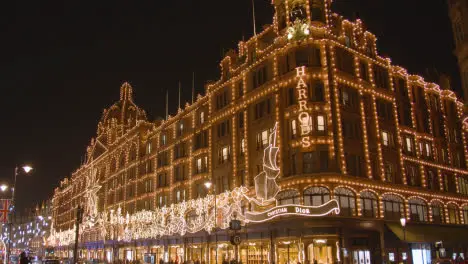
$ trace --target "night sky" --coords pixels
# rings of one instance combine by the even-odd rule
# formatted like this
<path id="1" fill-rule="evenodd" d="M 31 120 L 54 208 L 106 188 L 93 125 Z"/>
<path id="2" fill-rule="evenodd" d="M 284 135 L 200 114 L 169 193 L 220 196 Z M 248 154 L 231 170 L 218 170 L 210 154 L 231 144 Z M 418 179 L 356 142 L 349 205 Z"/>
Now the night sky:
<path id="1" fill-rule="evenodd" d="M 0 8 L 0 178 L 12 179 L 15 165 L 29 161 L 35 168 L 33 175 L 18 177 L 17 200 L 19 207 L 31 206 L 51 196 L 59 181 L 78 168 L 90 139 L 95 136 L 97 125 L 103 110 L 118 100 L 120 84 L 126 80 L 133 86 L 136 103 L 147 111 L 151 118 L 164 115 L 164 92 L 170 90 L 170 113 L 176 112 L 178 81 L 182 81 L 183 101 L 190 100 L 192 71 L 196 76 L 196 91 L 202 93 L 207 80 L 216 80 L 219 73 L 218 65 L 223 52 L 236 47 L 239 40 L 253 36 L 251 0 L 200 0 L 76 1 L 22 1 L 3 2 Z M 412 73 L 424 74 L 428 68 L 449 74 L 457 86 L 453 89 L 458 93 L 459 74 L 453 52 L 453 38 L 445 0 L 336 0 L 333 10 L 349 18 L 360 17 L 369 30 L 377 35 L 380 53 L 390 57 L 394 63 L 405 67 Z M 258 32 L 263 24 L 271 24 L 273 11 L 269 0 L 255 0 Z"/>

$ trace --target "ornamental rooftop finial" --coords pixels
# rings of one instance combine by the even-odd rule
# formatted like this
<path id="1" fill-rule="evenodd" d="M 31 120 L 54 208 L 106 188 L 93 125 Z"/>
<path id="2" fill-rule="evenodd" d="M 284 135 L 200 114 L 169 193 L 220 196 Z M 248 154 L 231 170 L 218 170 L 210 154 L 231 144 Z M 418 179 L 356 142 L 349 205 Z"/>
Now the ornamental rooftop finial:
<path id="1" fill-rule="evenodd" d="M 123 101 L 133 101 L 133 89 L 129 83 L 128 82 L 124 82 L 121 87 L 120 90 L 120 100 Z"/>

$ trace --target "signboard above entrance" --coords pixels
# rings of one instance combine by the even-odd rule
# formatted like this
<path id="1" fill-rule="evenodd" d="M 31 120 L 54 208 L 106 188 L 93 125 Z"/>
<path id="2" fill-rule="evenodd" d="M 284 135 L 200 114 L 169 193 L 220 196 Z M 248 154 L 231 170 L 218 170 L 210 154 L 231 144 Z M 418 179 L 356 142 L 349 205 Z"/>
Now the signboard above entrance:
<path id="1" fill-rule="evenodd" d="M 245 212 L 245 222 L 263 222 L 268 221 L 274 218 L 281 216 L 291 215 L 315 217 L 323 216 L 327 215 L 331 213 L 340 214 L 339 203 L 335 200 L 330 200 L 330 201 L 320 206 L 305 206 L 290 204 L 292 205 L 287 205 L 277 206 L 263 212 Z"/>

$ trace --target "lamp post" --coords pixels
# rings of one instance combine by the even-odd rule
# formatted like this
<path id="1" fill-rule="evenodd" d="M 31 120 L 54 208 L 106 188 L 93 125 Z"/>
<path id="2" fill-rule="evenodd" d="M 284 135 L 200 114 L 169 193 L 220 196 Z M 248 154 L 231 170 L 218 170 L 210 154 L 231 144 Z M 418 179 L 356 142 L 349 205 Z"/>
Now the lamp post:
<path id="1" fill-rule="evenodd" d="M 215 224 L 214 222 L 215 241 L 215 263 L 218 264 L 218 247 L 217 230 L 217 206 L 216 187 L 214 186 L 213 185 L 212 182 L 208 181 L 204 183 L 205 187 L 214 194 L 214 216 Z M 213 190 L 211 190 L 211 187 L 213 186 Z"/>
<path id="2" fill-rule="evenodd" d="M 403 231 L 403 239 L 406 244 L 406 218 L 402 217 L 404 218 L 400 218 L 400 223 L 402 227 Z M 406 264 L 406 257 L 404 260 Z"/>
<path id="3" fill-rule="evenodd" d="M 7 264 L 7 257 L 6 259 L 7 252 L 7 248 L 6 244 L 2 241 L 4 243 L 2 243 L 4 247 L 4 264 Z M 2 192 L 6 192 L 8 190 L 9 186 L 6 184 L 1 184 L 0 187 L 0 191 Z M 2 234 L 2 239 L 4 238 L 3 235 L 5 234 Z"/>
<path id="4" fill-rule="evenodd" d="M 404 241 L 406 241 L 406 218 L 401 218 L 400 221 L 401 226 L 402 226 L 404 237 Z"/>
<path id="5" fill-rule="evenodd" d="M 8 233 L 8 247 L 7 249 L 6 260 L 8 264 L 11 252 L 11 247 L 12 227 L 13 226 L 12 217 L 14 212 L 15 206 L 15 199 L 16 185 L 17 177 L 20 173 L 21 171 L 20 169 L 17 165 L 15 168 L 15 172 L 13 185 L 12 190 L 11 204 L 9 212 L 9 216 L 8 227 L 9 228 Z M 21 167 L 22 171 L 26 174 L 30 173 L 33 169 L 31 166 L 26 165 Z M 8 187 L 7 185 L 6 188 L 4 185 L 0 186 L 0 189 L 5 189 L 5 191 Z"/>

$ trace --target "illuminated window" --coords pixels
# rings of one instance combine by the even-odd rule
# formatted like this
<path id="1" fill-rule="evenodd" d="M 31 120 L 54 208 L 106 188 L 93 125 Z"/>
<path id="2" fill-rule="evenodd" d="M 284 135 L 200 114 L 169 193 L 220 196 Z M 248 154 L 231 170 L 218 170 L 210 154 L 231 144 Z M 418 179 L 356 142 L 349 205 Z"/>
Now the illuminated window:
<path id="1" fill-rule="evenodd" d="M 450 224 L 460 224 L 460 220 L 459 215 L 458 208 L 457 206 L 453 204 L 449 204 L 447 207 L 448 211 L 449 221 Z"/>
<path id="2" fill-rule="evenodd" d="M 186 196 L 185 193 L 186 195 L 185 189 L 180 190 L 180 189 L 176 191 L 176 202 L 179 203 L 183 201 L 185 201 Z"/>
<path id="3" fill-rule="evenodd" d="M 374 193 L 367 191 L 365 191 L 360 193 L 361 205 L 361 214 L 363 217 L 367 217 L 374 218 L 378 216 L 378 200 Z"/>
<path id="4" fill-rule="evenodd" d="M 338 201 L 340 205 L 340 215 L 343 216 L 356 216 L 356 198 L 354 193 L 349 189 L 340 187 L 335 190 L 335 197 Z"/>
<path id="5" fill-rule="evenodd" d="M 291 123 L 291 131 L 293 138 L 297 135 L 297 124 L 296 120 L 292 120 Z"/>
<path id="6" fill-rule="evenodd" d="M 388 132 L 384 131 L 382 131 L 382 142 L 384 146 L 390 146 L 390 137 Z"/>
<path id="7" fill-rule="evenodd" d="M 384 164 L 385 180 L 387 182 L 393 183 L 394 182 L 393 173 L 393 166 L 392 164 L 387 162 L 387 163 Z"/>
<path id="8" fill-rule="evenodd" d="M 406 137 L 405 140 L 406 146 L 406 150 L 411 153 L 412 151 L 413 153 L 413 143 L 412 138 L 408 137 Z"/>
<path id="9" fill-rule="evenodd" d="M 464 224 L 467 225 L 468 225 L 468 206 L 464 206 L 462 210 L 463 212 Z"/>
<path id="10" fill-rule="evenodd" d="M 404 217 L 404 204 L 403 199 L 398 196 L 391 194 L 386 194 L 383 196 L 384 214 L 385 219 L 390 220 L 398 220 L 402 217 Z"/>
<path id="11" fill-rule="evenodd" d="M 277 198 L 278 205 L 297 204 L 299 204 L 300 201 L 299 192 L 295 190 L 286 190 L 278 193 L 276 198 Z"/>
<path id="12" fill-rule="evenodd" d="M 428 208 L 426 204 L 423 200 L 414 198 L 416 199 L 413 199 L 409 200 L 410 214 L 411 220 L 417 222 L 427 222 L 428 220 Z"/>
<path id="13" fill-rule="evenodd" d="M 320 131 L 325 131 L 325 121 L 324 116 L 320 115 L 318 116 L 317 117 L 317 130 Z"/>
<path id="14" fill-rule="evenodd" d="M 425 155 L 428 157 L 432 156 L 431 155 L 431 148 L 430 143 L 427 143 L 426 141 L 425 146 Z"/>
<path id="15" fill-rule="evenodd" d="M 167 142 L 167 138 L 165 134 L 164 133 L 161 137 L 161 144 L 162 146 L 166 145 Z"/>
<path id="16" fill-rule="evenodd" d="M 244 156 L 245 152 L 245 139 L 241 139 L 240 146 L 240 155 L 243 156 Z"/>
<path id="17" fill-rule="evenodd" d="M 350 105 L 350 101 L 348 92 L 345 90 L 343 90 L 342 95 L 342 103 L 344 106 L 348 106 Z"/>
<path id="18" fill-rule="evenodd" d="M 200 115 L 200 124 L 202 124 L 206 121 L 205 120 L 204 112 L 201 112 Z"/>
<path id="19" fill-rule="evenodd" d="M 432 220 L 435 224 L 436 223 L 440 224 L 445 222 L 444 215 L 443 204 L 439 202 L 435 201 L 436 202 L 433 202 L 431 206 L 432 212 Z"/>
<path id="20" fill-rule="evenodd" d="M 163 207 L 167 205 L 167 195 L 160 195 L 159 198 L 159 207 Z"/>
<path id="21" fill-rule="evenodd" d="M 200 173 L 202 170 L 202 159 L 200 158 L 198 158 L 197 161 L 196 165 L 197 163 L 197 173 Z"/>
<path id="22" fill-rule="evenodd" d="M 319 206 L 329 201 L 330 199 L 330 192 L 327 188 L 323 187 L 310 187 L 304 191 L 304 205 L 309 206 Z"/>
<path id="23" fill-rule="evenodd" d="M 196 162 L 196 172 L 198 173 L 202 173 L 206 172 L 207 168 L 207 158 L 206 156 L 204 157 L 198 158 Z"/>
<path id="24" fill-rule="evenodd" d="M 269 131 L 267 130 L 265 130 L 257 134 L 257 149 L 263 148 L 267 146 L 268 142 Z"/>
<path id="25" fill-rule="evenodd" d="M 178 128 L 178 136 L 181 136 L 183 134 L 184 130 L 184 122 L 182 121 L 180 121 Z"/>
<path id="26" fill-rule="evenodd" d="M 148 142 L 147 145 L 147 154 L 151 154 L 152 150 L 152 142 Z"/>
<path id="27" fill-rule="evenodd" d="M 459 188 L 459 193 L 466 195 L 468 195 L 468 179 L 462 178 L 464 177 L 460 177 L 458 178 Z M 465 220 L 468 221 L 468 219 Z"/>
<path id="28" fill-rule="evenodd" d="M 220 164 L 224 163 L 228 161 L 230 157 L 230 151 L 229 146 L 224 146 L 219 150 L 218 159 Z"/>

